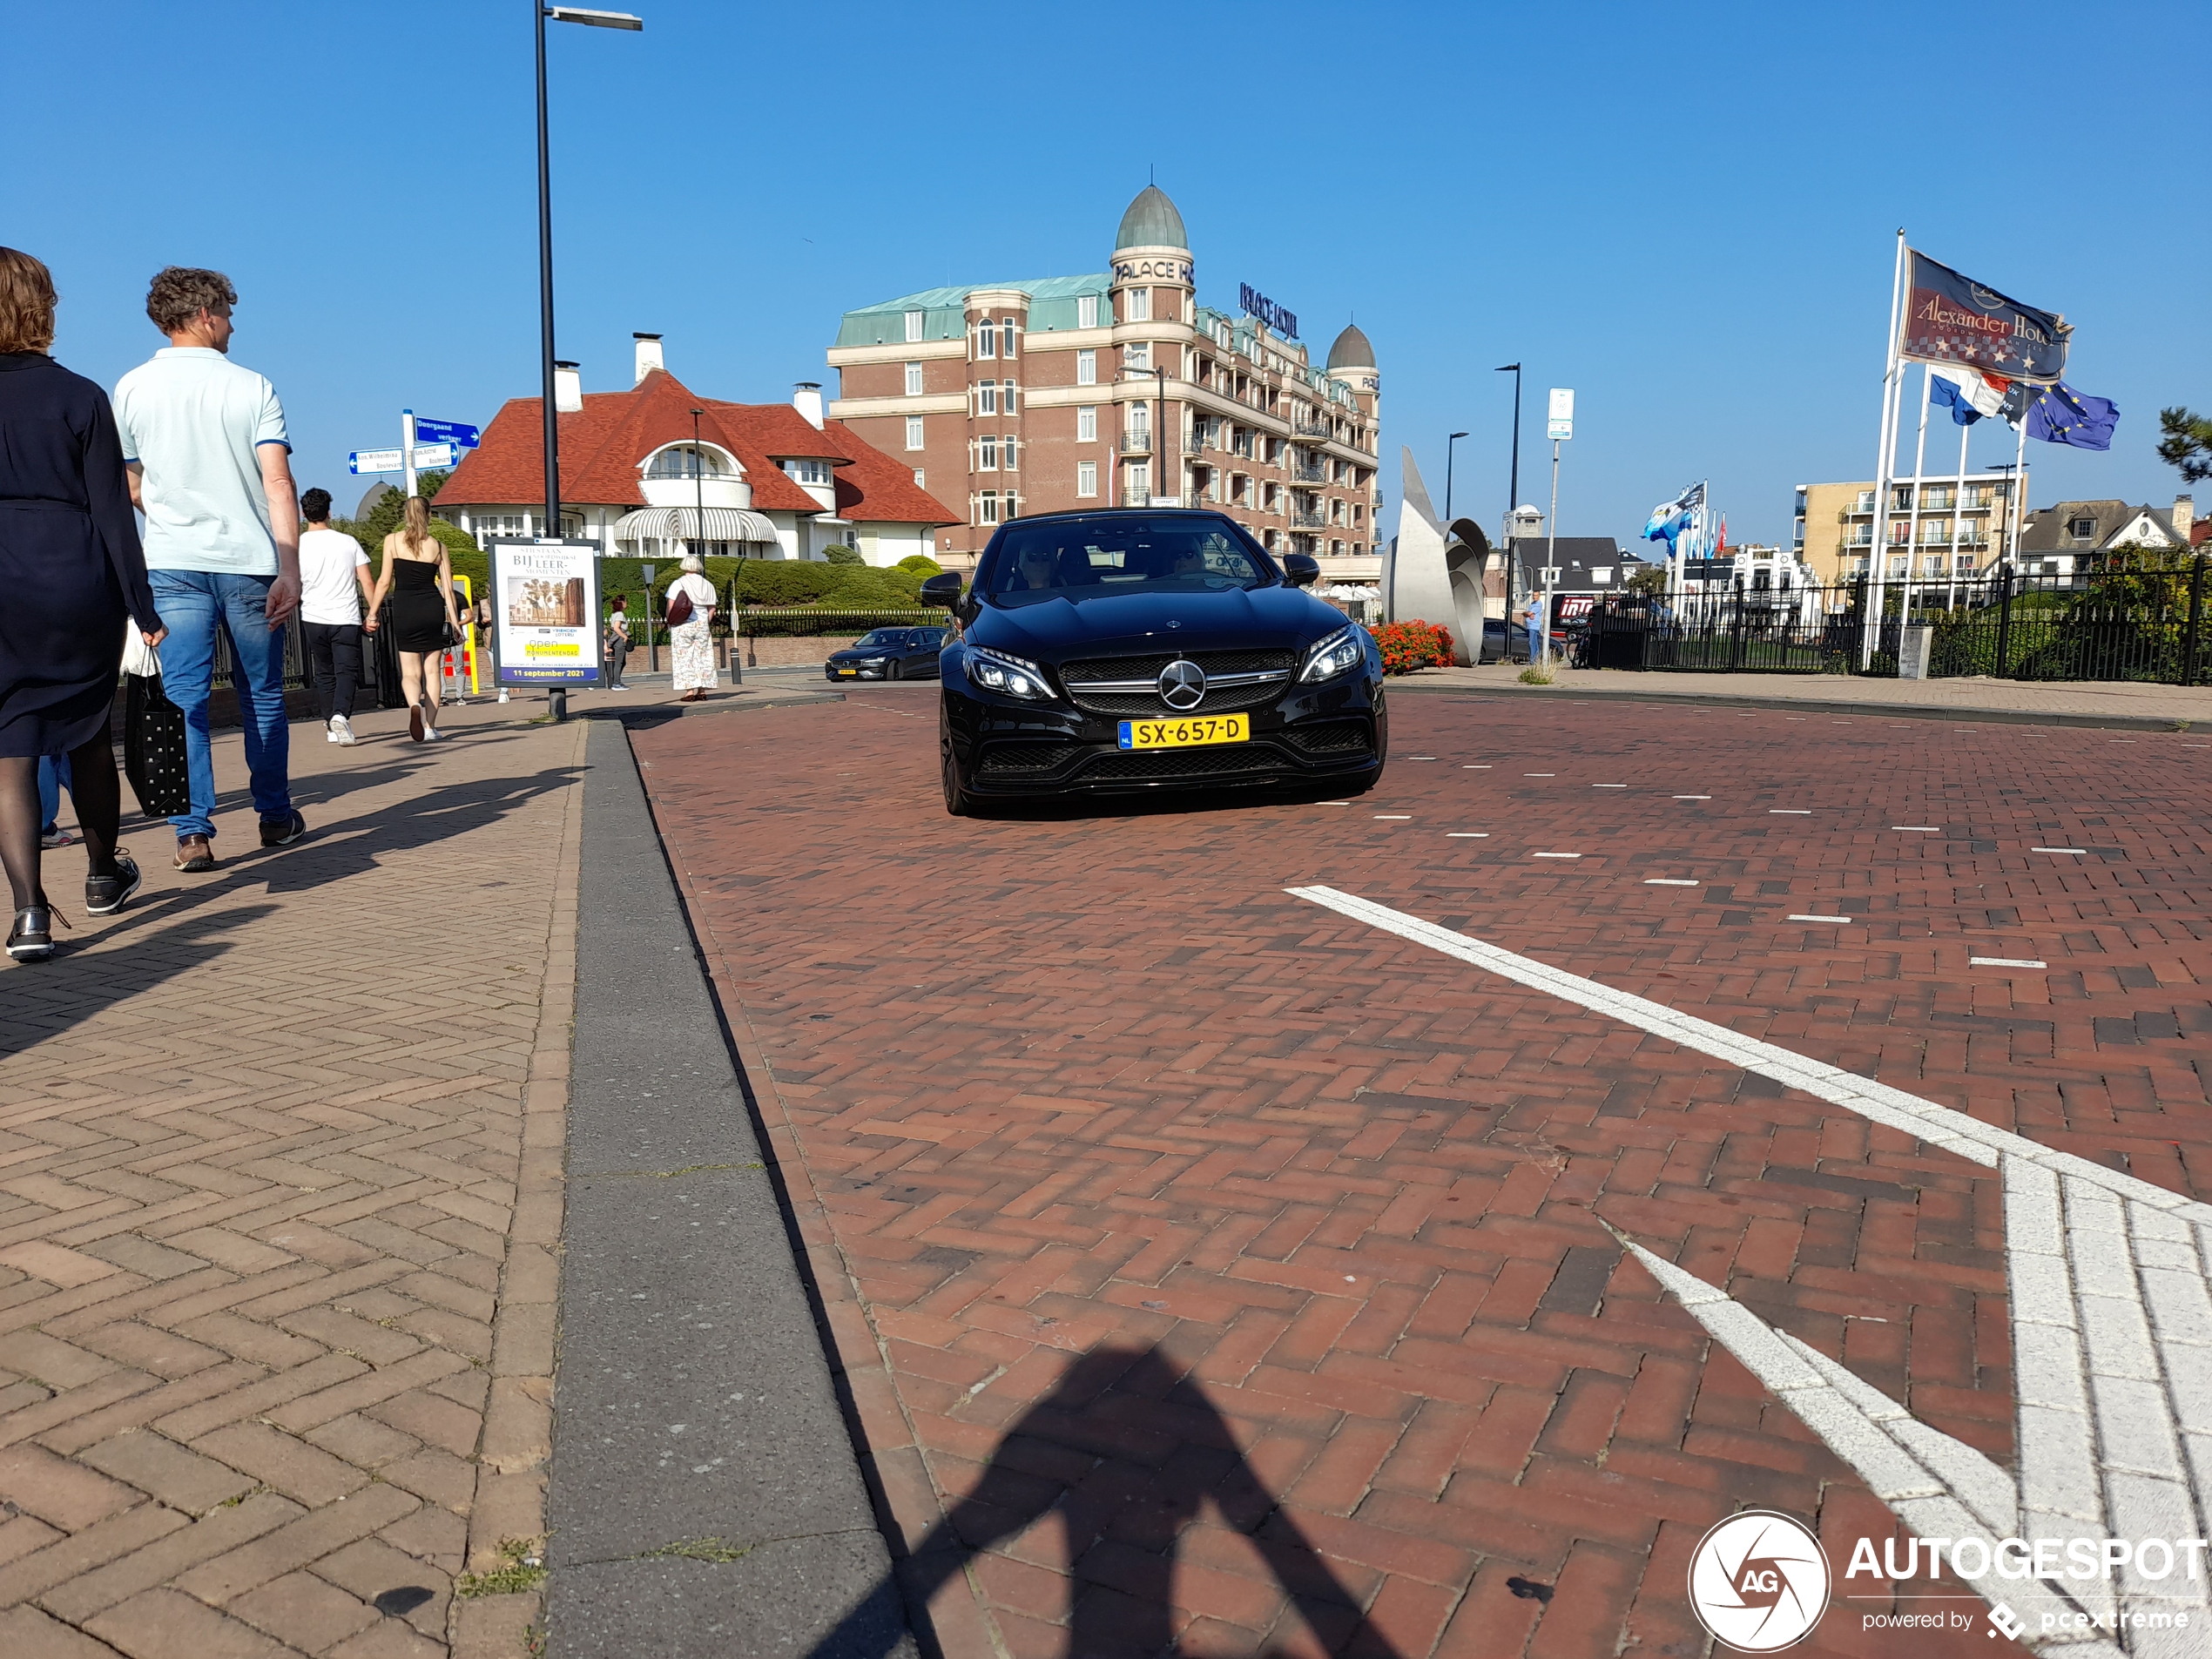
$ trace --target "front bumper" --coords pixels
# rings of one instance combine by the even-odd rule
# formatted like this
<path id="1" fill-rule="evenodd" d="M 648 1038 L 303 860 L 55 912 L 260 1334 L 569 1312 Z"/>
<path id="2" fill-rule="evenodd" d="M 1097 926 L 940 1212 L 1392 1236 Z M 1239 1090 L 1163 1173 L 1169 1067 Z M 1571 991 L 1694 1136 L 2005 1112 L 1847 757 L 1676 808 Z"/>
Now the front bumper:
<path id="1" fill-rule="evenodd" d="M 1270 705 L 1240 710 L 1251 720 L 1251 736 L 1240 744 L 1127 752 L 1117 744 L 1121 715 L 1092 712 L 1060 702 L 1034 706 L 977 695 L 961 675 L 944 682 L 941 730 L 969 788 L 978 795 L 1022 797 L 1332 781 L 1359 786 L 1380 772 L 1387 755 L 1387 718 L 1380 678 L 1354 673 L 1320 686 L 1291 688 Z M 1144 718 L 1174 718 L 1165 709 Z"/>
<path id="2" fill-rule="evenodd" d="M 880 680 L 887 678 L 887 665 L 880 664 L 865 666 L 849 664 L 840 664 L 832 661 L 825 664 L 825 678 L 833 682 L 843 679 L 871 679 Z"/>

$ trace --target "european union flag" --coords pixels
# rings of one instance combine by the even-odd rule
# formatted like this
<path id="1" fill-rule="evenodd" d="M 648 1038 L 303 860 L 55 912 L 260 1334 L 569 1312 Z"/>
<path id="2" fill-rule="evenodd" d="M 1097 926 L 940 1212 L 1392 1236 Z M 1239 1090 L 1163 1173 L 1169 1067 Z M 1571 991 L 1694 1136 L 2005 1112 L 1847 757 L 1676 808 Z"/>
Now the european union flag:
<path id="1" fill-rule="evenodd" d="M 2120 412 L 2111 400 L 2080 394 L 2062 381 L 2049 388 L 2028 405 L 2026 418 L 2026 436 L 2041 441 L 2099 451 L 2108 450 Z"/>

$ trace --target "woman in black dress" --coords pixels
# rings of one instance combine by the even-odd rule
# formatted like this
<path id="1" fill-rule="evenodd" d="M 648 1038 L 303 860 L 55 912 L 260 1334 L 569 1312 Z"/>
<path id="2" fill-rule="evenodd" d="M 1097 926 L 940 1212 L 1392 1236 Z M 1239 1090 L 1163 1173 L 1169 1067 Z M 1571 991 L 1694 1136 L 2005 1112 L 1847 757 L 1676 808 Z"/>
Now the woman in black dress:
<path id="1" fill-rule="evenodd" d="M 435 725 L 441 705 L 443 652 L 461 638 L 448 550 L 429 534 L 427 502 L 418 496 L 406 501 L 404 527 L 384 538 L 382 569 L 370 602 L 367 628 L 373 633 L 384 624 L 384 601 L 390 597 L 389 621 L 400 659 L 403 692 L 410 710 L 410 734 L 418 742 L 441 739 Z"/>
<path id="2" fill-rule="evenodd" d="M 15 911 L 5 948 L 16 960 L 40 961 L 51 954 L 52 908 L 41 886 L 38 759 L 66 753 L 73 772 L 73 799 L 90 859 L 86 907 L 95 916 L 118 913 L 141 883 L 137 864 L 117 849 L 121 795 L 108 727 L 128 616 L 152 644 L 165 635 L 154 609 L 110 401 L 99 386 L 60 367 L 49 356 L 57 299 L 47 267 L 30 255 L 0 246 L 0 850 Z"/>

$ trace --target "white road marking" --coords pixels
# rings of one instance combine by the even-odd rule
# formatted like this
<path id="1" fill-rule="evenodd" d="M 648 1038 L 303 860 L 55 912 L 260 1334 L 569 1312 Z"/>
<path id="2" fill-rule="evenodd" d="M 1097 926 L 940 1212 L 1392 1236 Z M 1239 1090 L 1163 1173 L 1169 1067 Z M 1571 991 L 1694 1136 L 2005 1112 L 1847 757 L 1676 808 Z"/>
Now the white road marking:
<path id="1" fill-rule="evenodd" d="M 1811 809 L 1769 809 L 1769 815 L 1811 815 Z"/>
<path id="2" fill-rule="evenodd" d="M 1438 758 L 1433 755 L 1413 755 L 1401 758 L 1407 760 L 1417 761 L 1434 761 Z"/>
<path id="3" fill-rule="evenodd" d="M 1695 880 L 1660 878 L 1650 878 L 1645 880 L 1644 885 L 1662 885 L 1683 887 L 1697 887 L 1700 883 Z"/>
<path id="4" fill-rule="evenodd" d="M 1556 776 L 1554 772 L 1526 772 L 1522 775 L 1527 778 L 1551 778 Z"/>
<path id="5" fill-rule="evenodd" d="M 2086 849 L 2066 847 L 2043 846 L 2038 846 L 2030 849 L 2040 853 L 2080 856 L 2086 855 Z"/>
<path id="6" fill-rule="evenodd" d="M 1493 769 L 1492 765 L 1487 763 L 1480 764 L 1463 764 L 1463 769 Z"/>
<path id="7" fill-rule="evenodd" d="M 1892 825 L 1891 829 L 1895 832 L 1913 833 L 1942 833 L 1942 826 Z"/>
<path id="8" fill-rule="evenodd" d="M 1348 806 L 1353 804 L 1351 800 L 1324 800 L 1318 805 L 1335 806 Z"/>
<path id="9" fill-rule="evenodd" d="M 1788 920 L 1799 922 L 1848 924 L 1853 920 L 1850 916 L 1801 914 L 1789 915 Z"/>
<path id="10" fill-rule="evenodd" d="M 1619 1233 L 1615 1235 L 1707 1331 L 1757 1375 L 1919 1535 L 1978 1539 L 1993 1552 L 2006 1537 L 2100 1541 L 2106 1537 L 2204 1537 L 2212 1510 L 2212 1208 L 2101 1164 L 2051 1149 L 1947 1107 L 1330 887 L 1287 888 L 1291 894 L 1797 1089 L 1999 1171 L 2002 1187 L 2015 1386 L 2017 1480 L 1979 1452 L 1924 1424 L 1842 1365 L 1770 1325 L 1742 1304 Z M 1980 1580 L 2027 1618 L 2027 1646 L 2080 1659 L 2094 1655 L 2181 1655 L 2165 1633 L 2127 1622 L 2133 1611 L 2209 1616 L 2202 1578 L 2147 1580 L 2129 1566 L 2114 1580 Z M 2095 1629 L 2045 1632 L 2041 1614 L 2070 1614 L 2067 1595 L 2116 1638 L 2107 1642 Z"/>
<path id="11" fill-rule="evenodd" d="M 1447 838 L 1476 839 L 1487 839 L 1490 837 L 1491 833 L 1482 832 L 1447 832 Z"/>
<path id="12" fill-rule="evenodd" d="M 2138 741 L 2134 739 L 2112 739 L 2114 740 L 2107 740 L 2111 743 L 2119 744 L 2133 744 Z"/>
<path id="13" fill-rule="evenodd" d="M 1593 788 L 1613 789 L 1622 789 L 1629 786 L 1624 784 L 1615 783 L 1600 783 L 1592 785 Z"/>
<path id="14" fill-rule="evenodd" d="M 1707 800 L 1713 798 L 1709 795 L 1676 795 L 1671 798 L 1677 800 Z"/>
<path id="15" fill-rule="evenodd" d="M 1541 859 L 1568 860 L 1577 860 L 1583 855 L 1576 853 L 1547 852 L 1536 852 L 1532 856 Z"/>
<path id="16" fill-rule="evenodd" d="M 1378 813 L 1372 816 L 1379 820 L 1408 820 L 1413 816 L 1410 814 Z"/>
<path id="17" fill-rule="evenodd" d="M 2048 964 L 2044 961 L 2030 959 L 2010 959 L 1979 956 L 1970 956 L 1969 962 L 1971 966 L 1989 966 L 2025 968 L 2045 968 Z"/>

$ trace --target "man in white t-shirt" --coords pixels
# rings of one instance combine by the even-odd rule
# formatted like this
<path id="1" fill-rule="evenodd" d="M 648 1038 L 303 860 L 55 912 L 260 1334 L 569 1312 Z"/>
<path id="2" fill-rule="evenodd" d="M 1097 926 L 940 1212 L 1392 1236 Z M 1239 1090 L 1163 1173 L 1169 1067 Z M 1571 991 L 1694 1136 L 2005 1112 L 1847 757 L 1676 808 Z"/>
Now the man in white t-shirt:
<path id="1" fill-rule="evenodd" d="M 357 741 L 350 725 L 356 688 L 361 676 L 362 608 L 372 594 L 368 557 L 356 538 L 329 525 L 332 498 L 327 491 L 317 487 L 304 492 L 300 505 L 306 524 L 300 539 L 300 624 L 308 671 L 317 691 L 329 742 L 350 745 Z"/>
<path id="2" fill-rule="evenodd" d="M 164 691 L 185 713 L 190 810 L 170 819 L 178 838 L 177 869 L 196 873 L 213 870 L 215 786 L 207 716 L 216 635 L 226 634 L 233 647 L 233 683 L 243 719 L 245 754 L 264 848 L 287 846 L 307 833 L 288 789 L 288 728 L 284 701 L 284 627 L 299 599 L 298 507 L 283 410 L 268 380 L 227 360 L 236 292 L 218 271 L 171 266 L 158 273 L 150 287 L 146 313 L 171 344 L 118 381 L 112 397 L 134 502 L 146 516 L 145 543 L 150 582 L 169 633 L 159 649 Z"/>

